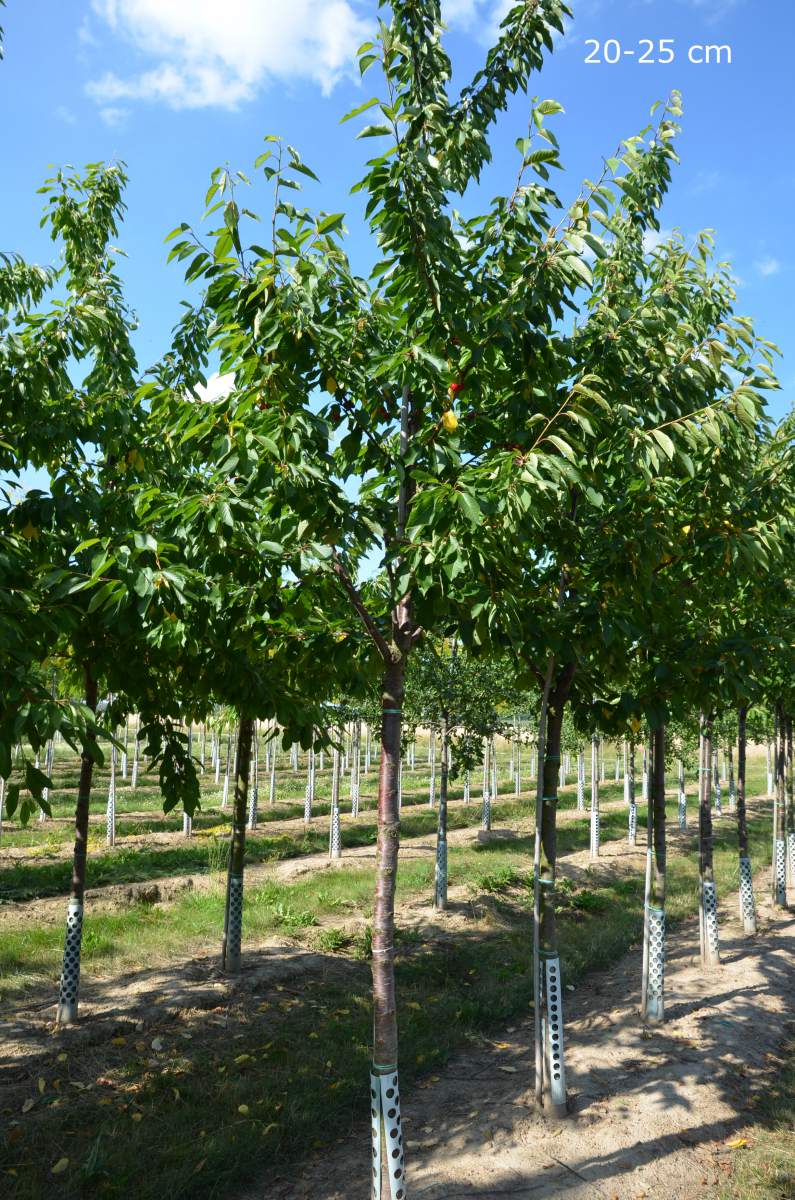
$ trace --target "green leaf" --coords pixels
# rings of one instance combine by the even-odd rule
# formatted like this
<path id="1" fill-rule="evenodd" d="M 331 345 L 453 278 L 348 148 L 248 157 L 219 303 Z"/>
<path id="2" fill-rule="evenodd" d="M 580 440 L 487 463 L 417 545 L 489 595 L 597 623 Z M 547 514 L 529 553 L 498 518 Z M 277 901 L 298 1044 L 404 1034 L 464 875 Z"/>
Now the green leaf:
<path id="1" fill-rule="evenodd" d="M 374 97 L 345 114 L 341 119 L 340 123 L 344 123 L 366 111 L 378 103 L 378 97 Z"/>

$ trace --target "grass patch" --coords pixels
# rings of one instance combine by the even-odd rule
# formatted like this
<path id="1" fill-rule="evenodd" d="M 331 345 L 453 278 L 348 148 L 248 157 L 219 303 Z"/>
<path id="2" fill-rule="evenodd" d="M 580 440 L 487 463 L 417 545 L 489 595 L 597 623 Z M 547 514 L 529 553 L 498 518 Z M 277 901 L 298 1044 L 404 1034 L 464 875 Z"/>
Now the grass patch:
<path id="1" fill-rule="evenodd" d="M 789 1041 L 783 1048 L 781 1065 L 775 1079 L 757 1095 L 754 1102 L 755 1126 L 748 1140 L 748 1146 L 738 1151 L 733 1158 L 734 1169 L 730 1180 L 721 1190 L 722 1200 L 790 1200 L 795 1194 L 795 1041 Z"/>

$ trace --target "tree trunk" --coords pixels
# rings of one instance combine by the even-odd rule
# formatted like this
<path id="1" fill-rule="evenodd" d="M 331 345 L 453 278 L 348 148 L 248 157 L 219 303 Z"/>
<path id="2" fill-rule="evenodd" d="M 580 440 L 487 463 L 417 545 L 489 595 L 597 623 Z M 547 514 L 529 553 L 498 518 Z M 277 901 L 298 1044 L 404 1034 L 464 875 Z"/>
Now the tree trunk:
<path id="1" fill-rule="evenodd" d="M 341 853 L 340 798 L 341 752 L 336 747 L 333 750 L 332 767 L 329 848 L 329 858 L 334 859 L 340 859 Z"/>
<path id="2" fill-rule="evenodd" d="M 307 827 L 311 821 L 314 797 L 314 750 L 311 746 L 307 753 L 306 780 L 305 791 L 304 814 L 304 823 Z"/>
<path id="3" fill-rule="evenodd" d="M 242 930 L 244 871 L 247 806 L 253 730 L 253 719 L 241 716 L 238 729 L 231 846 L 228 872 L 224 934 L 222 946 L 222 969 L 232 974 L 240 970 Z"/>
<path id="4" fill-rule="evenodd" d="M 68 905 L 65 943 L 56 1020 L 57 1025 L 71 1024 L 77 1020 L 83 916 L 90 800 L 96 740 L 96 731 L 93 723 L 88 729 L 81 755 L 81 766 L 75 816 L 75 837 L 70 898 Z M 84 664 L 85 703 L 94 715 L 97 705 L 97 684 L 92 675 L 90 664 Z"/>
<path id="5" fill-rule="evenodd" d="M 687 803 L 685 781 L 684 762 L 680 757 L 677 761 L 678 804 L 678 826 L 680 830 L 685 830 L 687 826 Z"/>
<path id="6" fill-rule="evenodd" d="M 116 837 L 116 746 L 110 745 L 110 773 L 106 811 L 106 841 L 108 846 L 114 846 Z"/>
<path id="7" fill-rule="evenodd" d="M 747 744 L 746 729 L 747 707 L 742 705 L 738 714 L 738 745 L 736 805 L 739 855 L 739 877 L 740 881 L 739 896 L 740 913 L 746 935 L 754 935 L 757 931 L 757 927 L 751 862 L 748 851 L 748 837 L 746 811 L 746 750 Z"/>
<path id="8" fill-rule="evenodd" d="M 482 829 L 489 832 L 491 828 L 491 807 L 489 757 L 490 751 L 490 744 L 488 739 L 484 738 L 483 756 L 484 754 L 483 771 L 482 816 Z"/>
<path id="9" fill-rule="evenodd" d="M 577 784 L 577 811 L 583 812 L 585 810 L 584 795 L 586 771 L 585 768 L 585 755 L 581 750 L 578 754 L 577 767 L 578 771 Z"/>
<path id="10" fill-rule="evenodd" d="M 227 737 L 227 746 L 222 799 L 221 807 L 226 808 L 228 804 L 230 779 L 231 754 L 232 732 L 230 728 Z"/>
<path id="11" fill-rule="evenodd" d="M 543 774 L 541 781 L 537 843 L 538 873 L 536 920 L 538 951 L 537 979 L 538 1003 L 536 1062 L 541 1065 L 541 1079 L 536 1079 L 536 1095 L 550 1114 L 563 1117 L 567 1110 L 563 1031 L 562 984 L 554 900 L 556 869 L 556 823 L 562 722 L 575 668 L 570 664 L 560 672 L 554 688 L 549 689 L 543 752 Z"/>
<path id="12" fill-rule="evenodd" d="M 249 830 L 253 830 L 257 827 L 258 815 L 258 798 L 259 754 L 258 750 L 259 738 L 259 729 L 254 721 L 253 734 L 252 775 L 247 823 Z"/>
<path id="13" fill-rule="evenodd" d="M 627 795 L 628 809 L 628 841 L 630 846 L 635 846 L 637 838 L 637 806 L 635 796 L 635 742 L 634 737 L 629 740 L 628 759 Z"/>
<path id="14" fill-rule="evenodd" d="M 378 805 L 377 858 L 373 915 L 372 956 L 373 998 L 373 1059 L 371 1073 L 371 1101 L 373 1144 L 373 1197 L 378 1198 L 390 1192 L 395 1197 L 405 1197 L 403 1136 L 401 1130 L 398 1073 L 398 1043 L 394 959 L 394 906 L 399 844 L 398 784 L 406 658 L 402 657 L 385 664 L 382 688 L 382 718 Z M 389 1176 L 389 1188 L 383 1192 L 384 1174 Z"/>
<path id="15" fill-rule="evenodd" d="M 440 740 L 440 785 L 437 830 L 437 842 L 435 876 L 434 907 L 438 910 L 445 910 L 447 906 L 448 862 L 447 827 L 448 771 L 448 730 L 449 714 L 444 710 L 442 717 Z"/>
<path id="16" fill-rule="evenodd" d="M 786 722 L 783 712 L 779 711 L 778 727 L 776 797 L 774 808 L 774 843 L 772 899 L 775 906 L 786 907 L 786 788 L 787 784 L 786 773 Z"/>
<path id="17" fill-rule="evenodd" d="M 269 793 L 269 806 L 275 806 L 276 800 L 276 780 L 277 756 L 276 739 L 274 738 L 271 743 L 270 756 Z"/>
<path id="18" fill-rule="evenodd" d="M 597 734 L 593 734 L 592 738 L 591 759 L 591 796 L 590 819 L 590 854 L 591 860 L 595 860 L 599 857 L 600 845 L 599 779 L 599 738 Z"/>
<path id="19" fill-rule="evenodd" d="M 433 807 L 435 803 L 436 791 L 436 736 L 435 730 L 430 733 L 429 752 L 429 763 L 430 767 L 429 780 L 429 806 Z"/>
<path id="20" fill-rule="evenodd" d="M 642 1017 L 650 1023 L 661 1023 L 664 1019 L 665 906 L 666 878 L 665 734 L 664 725 L 653 730 L 651 748 L 649 827 L 651 839 L 649 858 L 650 871 L 649 888 L 645 912 L 645 929 L 644 933 L 646 969 L 643 982 Z"/>
<path id="21" fill-rule="evenodd" d="M 786 722 L 787 730 L 787 775 L 786 798 L 786 814 L 785 818 L 787 853 L 787 864 L 786 871 L 789 887 L 795 886 L 795 784 L 793 758 L 793 721 L 791 716 L 787 716 Z"/>
<path id="22" fill-rule="evenodd" d="M 712 717 L 702 716 L 700 742 L 699 793 L 699 863 L 701 960 L 704 967 L 716 967 L 720 961 L 717 912 L 717 899 L 713 865 L 713 841 L 711 799 L 712 743 Z"/>

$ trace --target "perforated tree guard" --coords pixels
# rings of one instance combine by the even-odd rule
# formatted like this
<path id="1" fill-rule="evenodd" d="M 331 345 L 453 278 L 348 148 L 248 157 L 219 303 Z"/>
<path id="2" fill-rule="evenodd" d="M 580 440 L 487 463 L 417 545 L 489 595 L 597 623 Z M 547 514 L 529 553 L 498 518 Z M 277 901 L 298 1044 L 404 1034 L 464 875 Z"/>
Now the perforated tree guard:
<path id="1" fill-rule="evenodd" d="M 543 958 L 543 979 L 544 989 L 543 1026 L 544 1066 L 549 1101 L 558 1111 L 566 1108 L 566 1084 L 564 1050 L 562 991 L 560 961 L 556 955 Z"/>
<path id="2" fill-rule="evenodd" d="M 756 916 L 751 862 L 747 856 L 741 856 L 739 860 L 739 900 L 740 914 L 746 933 L 756 933 Z"/>
<path id="3" fill-rule="evenodd" d="M 732 813 L 736 811 L 736 785 L 733 777 L 730 778 L 728 791 L 729 799 L 729 809 Z"/>
<path id="4" fill-rule="evenodd" d="M 491 828 L 491 803 L 489 789 L 484 789 L 482 803 L 482 829 L 489 832 Z"/>
<path id="5" fill-rule="evenodd" d="M 115 842 L 116 823 L 115 818 L 115 778 L 112 770 L 109 786 L 106 813 L 106 839 L 108 845 L 113 846 Z"/>
<path id="6" fill-rule="evenodd" d="M 577 811 L 584 811 L 585 805 L 585 771 L 584 756 L 580 755 L 578 761 L 577 796 Z"/>
<path id="7" fill-rule="evenodd" d="M 789 832 L 787 838 L 787 844 L 788 852 L 787 857 L 790 886 L 795 886 L 795 832 Z"/>
<path id="8" fill-rule="evenodd" d="M 228 883 L 229 892 L 228 899 L 228 915 L 225 963 L 227 971 L 235 971 L 239 969 L 241 954 L 244 880 L 242 876 L 230 875 Z"/>
<path id="9" fill-rule="evenodd" d="M 702 888 L 702 910 L 701 917 L 703 925 L 703 949 L 705 965 L 715 965 L 720 961 L 717 909 L 717 896 L 715 883 L 711 881 L 705 881 Z"/>
<path id="10" fill-rule="evenodd" d="M 397 1067 L 380 1067 L 372 1066 L 370 1079 L 371 1095 L 372 1163 L 373 1169 L 371 1194 L 372 1200 L 387 1200 L 383 1193 L 383 1174 L 388 1172 L 390 1195 L 390 1200 L 405 1200 L 407 1193 L 405 1181 L 405 1164 L 401 1121 L 399 1088 Z"/>
<path id="11" fill-rule="evenodd" d="M 187 837 L 192 836 L 193 827 L 192 818 L 187 812 L 183 812 L 183 834 Z"/>
<path id="12" fill-rule="evenodd" d="M 329 853 L 331 859 L 339 859 L 341 856 L 341 841 L 340 818 L 339 804 L 332 804 L 331 811 Z"/>
<path id="13" fill-rule="evenodd" d="M 447 906 L 448 872 L 448 850 L 446 837 L 438 837 L 435 870 L 435 907 L 442 909 Z"/>
<path id="14" fill-rule="evenodd" d="M 464 775 L 463 788 L 463 802 L 468 805 L 470 801 L 470 774 L 467 770 Z"/>
<path id="15" fill-rule="evenodd" d="M 682 830 L 686 829 L 687 825 L 687 804 L 686 795 L 683 791 L 679 793 L 678 810 L 678 827 Z"/>
<path id="16" fill-rule="evenodd" d="M 59 999 L 56 1019 L 58 1024 L 68 1024 L 77 1021 L 83 915 L 83 902 L 71 898 L 68 904 L 65 943 L 59 991 Z"/>
<path id="17" fill-rule="evenodd" d="M 637 833 L 637 805 L 632 801 L 628 811 L 628 840 L 630 845 L 636 845 Z"/>
<path id="18" fill-rule="evenodd" d="M 249 794 L 248 829 L 252 830 L 256 828 L 258 819 L 258 785 L 255 783 L 251 788 Z"/>
<path id="19" fill-rule="evenodd" d="M 590 820 L 590 849 L 591 857 L 595 858 L 599 856 L 600 846 L 600 814 L 598 809 L 592 809 Z"/>
<path id="20" fill-rule="evenodd" d="M 665 953 L 665 910 L 649 905 L 646 911 L 648 943 L 648 973 L 643 1017 L 650 1022 L 661 1022 L 664 1018 L 664 975 Z"/>
<path id="21" fill-rule="evenodd" d="M 722 817 L 722 789 L 720 781 L 716 774 L 715 782 L 714 797 L 714 811 L 716 817 Z"/>
<path id="22" fill-rule="evenodd" d="M 786 841 L 782 839 L 776 839 L 775 847 L 773 891 L 773 898 L 775 905 L 786 906 Z"/>

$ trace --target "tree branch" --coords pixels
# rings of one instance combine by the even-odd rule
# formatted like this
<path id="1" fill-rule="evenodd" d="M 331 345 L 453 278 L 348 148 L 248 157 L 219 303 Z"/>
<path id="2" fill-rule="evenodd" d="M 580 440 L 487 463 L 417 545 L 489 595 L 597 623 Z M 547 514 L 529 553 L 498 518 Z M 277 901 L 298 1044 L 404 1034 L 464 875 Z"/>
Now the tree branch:
<path id="1" fill-rule="evenodd" d="M 395 657 L 391 647 L 376 625 L 359 592 L 343 565 L 335 548 L 332 552 L 333 569 L 349 598 L 354 609 L 360 618 L 372 640 L 375 644 L 385 663 L 393 663 Z"/>

